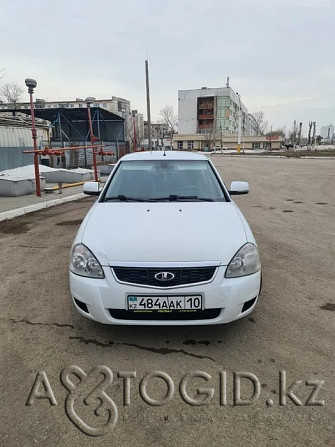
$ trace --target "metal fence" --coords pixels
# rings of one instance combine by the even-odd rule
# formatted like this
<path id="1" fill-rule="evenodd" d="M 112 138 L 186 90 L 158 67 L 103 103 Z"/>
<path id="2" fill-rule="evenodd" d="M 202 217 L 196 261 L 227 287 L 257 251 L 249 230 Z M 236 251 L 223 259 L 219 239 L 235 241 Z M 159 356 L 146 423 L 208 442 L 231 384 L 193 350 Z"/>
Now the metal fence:
<path id="1" fill-rule="evenodd" d="M 0 171 L 6 170 L 28 165 L 33 163 L 33 154 L 23 154 L 23 150 L 33 150 L 33 147 L 0 147 Z"/>
<path id="2" fill-rule="evenodd" d="M 92 169 L 93 164 L 93 157 L 91 147 L 86 149 L 82 149 L 67 151 L 66 150 L 64 156 L 53 155 L 49 157 L 40 157 L 40 164 L 47 164 L 54 168 L 63 168 L 72 169 L 80 167 Z M 33 147 L 0 147 L 0 171 L 33 164 L 34 161 L 33 154 L 24 154 L 23 151 L 28 150 L 33 150 Z M 114 163 L 124 155 L 130 152 L 128 143 L 122 143 L 110 142 L 106 143 L 100 142 L 96 144 L 104 144 L 103 149 L 106 151 L 114 152 L 114 156 L 108 155 L 96 155 L 97 165 Z M 72 145 L 66 143 L 62 143 L 54 141 L 50 144 L 46 143 L 40 147 L 42 149 L 46 144 L 52 148 L 69 147 Z M 75 146 L 85 145 L 84 143 L 76 142 Z M 85 143 L 89 145 L 92 143 Z"/>

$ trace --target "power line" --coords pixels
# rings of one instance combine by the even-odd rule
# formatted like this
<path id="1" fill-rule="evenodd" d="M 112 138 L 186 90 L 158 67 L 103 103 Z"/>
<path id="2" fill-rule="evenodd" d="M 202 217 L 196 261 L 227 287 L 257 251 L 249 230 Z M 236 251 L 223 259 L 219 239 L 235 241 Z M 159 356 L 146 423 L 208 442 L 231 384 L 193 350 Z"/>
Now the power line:
<path id="1" fill-rule="evenodd" d="M 258 107 L 254 107 L 251 109 L 249 110 L 257 110 L 265 108 L 275 107 L 279 107 L 285 105 L 289 105 L 294 104 L 311 101 L 317 100 L 330 97 L 335 96 L 335 93 L 334 93 L 327 95 L 318 97 L 305 99 L 301 100 L 288 102 L 284 103 L 274 104 L 270 105 L 266 105 Z"/>

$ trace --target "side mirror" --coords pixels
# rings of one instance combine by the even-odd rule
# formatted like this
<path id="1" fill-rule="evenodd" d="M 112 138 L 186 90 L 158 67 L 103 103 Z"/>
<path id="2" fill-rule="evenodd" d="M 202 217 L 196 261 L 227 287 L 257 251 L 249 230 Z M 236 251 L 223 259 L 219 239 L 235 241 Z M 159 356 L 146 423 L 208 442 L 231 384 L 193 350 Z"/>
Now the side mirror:
<path id="1" fill-rule="evenodd" d="M 83 186 L 83 193 L 89 195 L 96 195 L 96 196 L 100 195 L 101 189 L 100 191 L 100 186 L 99 182 L 85 182 Z"/>
<path id="2" fill-rule="evenodd" d="M 230 195 L 234 195 L 247 194 L 249 191 L 249 185 L 247 182 L 241 181 L 234 181 L 232 182 L 231 183 L 230 189 L 229 191 Z"/>

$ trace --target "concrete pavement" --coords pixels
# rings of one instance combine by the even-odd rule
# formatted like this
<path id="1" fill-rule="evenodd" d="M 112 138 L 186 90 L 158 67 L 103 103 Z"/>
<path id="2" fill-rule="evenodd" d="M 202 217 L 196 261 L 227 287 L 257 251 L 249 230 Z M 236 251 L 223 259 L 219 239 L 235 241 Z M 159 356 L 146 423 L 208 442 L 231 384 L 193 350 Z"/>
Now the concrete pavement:
<path id="1" fill-rule="evenodd" d="M 0 336 L 0 421 L 0 445 L 5 447 L 56 446 L 184 446 L 305 446 L 334 446 L 335 432 L 334 331 L 335 324 L 334 271 L 335 250 L 334 239 L 335 206 L 333 164 L 325 160 L 220 158 L 213 160 L 227 185 L 233 180 L 245 180 L 250 182 L 250 194 L 234 198 L 250 224 L 259 246 L 263 272 L 263 291 L 254 313 L 247 318 L 227 325 L 202 327 L 137 327 L 103 326 L 80 316 L 75 310 L 69 293 L 68 264 L 70 247 L 79 225 L 94 201 L 92 197 L 0 223 L 0 232 L 2 260 L 0 290 L 1 313 Z M 116 415 L 110 402 L 95 414 L 101 391 L 95 387 L 104 379 L 96 368 L 100 364 L 113 371 L 113 380 L 106 380 L 106 391 L 117 407 L 119 417 L 114 428 L 110 423 L 100 437 L 85 435 L 86 426 L 77 427 L 71 407 L 87 426 L 105 428 L 109 408 Z M 254 374 L 259 380 L 259 398 L 250 405 L 234 404 L 234 373 L 242 371 Z M 141 382 L 152 371 L 164 371 L 173 381 L 175 393 L 164 401 L 168 385 L 160 378 L 150 378 L 146 393 L 162 405 L 148 404 L 140 393 Z M 208 376 L 189 378 L 186 389 L 188 395 L 197 402 L 204 400 L 213 391 L 213 398 L 205 405 L 194 405 L 181 397 L 181 378 L 193 371 L 203 371 Z M 50 385 L 49 398 L 38 398 L 26 405 L 38 372 Z M 78 387 L 79 378 L 72 375 L 74 391 L 61 384 L 60 377 L 73 370 L 72 365 L 80 367 L 89 380 Z M 254 388 L 249 379 L 241 379 L 242 399 L 251 397 Z M 159 250 L 169 223 L 152 231 Z M 134 372 L 129 380 L 129 400 L 125 391 L 125 372 Z M 323 384 L 311 401 L 320 403 L 310 405 L 309 397 L 321 380 Z M 302 405 L 293 403 L 287 392 L 297 382 L 292 391 Z M 226 373 L 226 403 L 223 398 L 224 391 L 222 371 Z M 46 392 L 40 380 L 38 391 L 45 396 Z M 86 406 L 82 400 L 95 390 Z M 111 222 L 111 231 L 123 231 Z M 279 382 L 286 371 L 286 386 Z"/>

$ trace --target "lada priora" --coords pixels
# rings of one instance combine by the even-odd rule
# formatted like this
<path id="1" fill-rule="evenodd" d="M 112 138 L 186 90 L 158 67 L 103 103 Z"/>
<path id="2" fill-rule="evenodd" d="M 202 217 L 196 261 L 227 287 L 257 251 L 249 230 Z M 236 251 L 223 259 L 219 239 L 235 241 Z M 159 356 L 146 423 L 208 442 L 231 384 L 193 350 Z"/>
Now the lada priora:
<path id="1" fill-rule="evenodd" d="M 99 197 L 84 219 L 74 240 L 70 257 L 70 288 L 74 304 L 79 313 L 86 317 L 105 324 L 140 325 L 203 325 L 227 323 L 246 316 L 252 312 L 257 302 L 261 287 L 261 265 L 256 242 L 247 222 L 231 196 L 248 193 L 249 186 L 247 182 L 233 181 L 228 191 L 212 162 L 202 154 L 177 151 L 149 151 L 125 155 L 115 166 L 102 190 L 97 182 L 86 183 L 83 188 L 85 193 Z"/>

